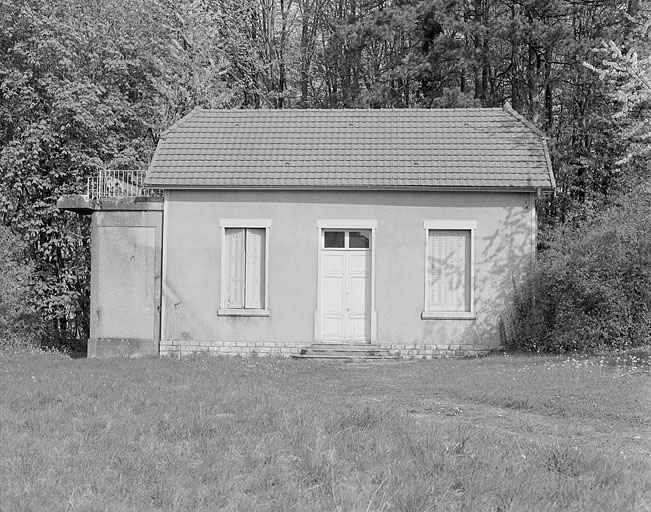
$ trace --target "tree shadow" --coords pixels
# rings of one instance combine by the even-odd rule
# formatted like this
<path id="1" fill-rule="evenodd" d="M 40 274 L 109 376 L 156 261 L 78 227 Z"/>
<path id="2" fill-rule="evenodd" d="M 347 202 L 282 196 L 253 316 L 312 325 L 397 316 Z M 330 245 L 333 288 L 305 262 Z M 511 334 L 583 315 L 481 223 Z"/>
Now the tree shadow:
<path id="1" fill-rule="evenodd" d="M 476 245 L 482 247 L 481 253 L 476 253 L 475 268 L 475 302 L 476 320 L 465 328 L 461 337 L 465 344 L 477 345 L 497 348 L 507 344 L 507 332 L 513 315 L 513 298 L 517 288 L 528 271 L 532 268 L 534 256 L 535 238 L 531 224 L 531 209 L 535 206 L 529 201 L 527 205 L 506 207 L 507 214 L 496 230 L 481 237 Z"/>

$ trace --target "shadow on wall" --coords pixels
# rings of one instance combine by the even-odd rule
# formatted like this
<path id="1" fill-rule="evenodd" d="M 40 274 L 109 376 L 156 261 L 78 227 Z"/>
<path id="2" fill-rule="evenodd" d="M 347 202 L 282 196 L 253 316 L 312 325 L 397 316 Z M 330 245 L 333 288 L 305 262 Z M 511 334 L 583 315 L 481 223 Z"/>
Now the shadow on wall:
<path id="1" fill-rule="evenodd" d="M 209 329 L 207 325 L 192 308 L 187 306 L 176 289 L 166 282 L 163 287 L 164 291 L 163 305 L 165 313 L 163 317 L 164 326 L 161 334 L 165 336 L 165 340 L 172 341 L 180 341 L 199 340 L 204 338 Z"/>
<path id="2" fill-rule="evenodd" d="M 461 337 L 465 344 L 495 347 L 507 345 L 508 329 L 511 320 L 513 296 L 516 288 L 533 263 L 533 249 L 534 241 L 531 229 L 531 208 L 535 207 L 528 199 L 526 205 L 506 208 L 507 215 L 496 231 L 481 239 L 483 247 L 482 254 L 476 254 L 475 287 L 475 305 L 477 313 L 476 321 L 466 327 Z"/>

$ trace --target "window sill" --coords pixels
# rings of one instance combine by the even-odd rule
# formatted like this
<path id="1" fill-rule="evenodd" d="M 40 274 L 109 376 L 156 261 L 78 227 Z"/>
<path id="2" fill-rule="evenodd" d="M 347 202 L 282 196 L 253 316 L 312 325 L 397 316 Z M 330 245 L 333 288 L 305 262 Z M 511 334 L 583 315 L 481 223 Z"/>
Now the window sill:
<path id="1" fill-rule="evenodd" d="M 270 317 L 270 310 L 266 309 L 219 309 L 217 313 L 218 316 L 228 316 L 251 317 Z"/>
<path id="2" fill-rule="evenodd" d="M 476 314 L 473 312 L 452 312 L 454 311 L 446 312 L 425 311 L 421 313 L 421 319 L 426 320 L 451 319 L 455 319 L 472 320 L 476 319 Z"/>

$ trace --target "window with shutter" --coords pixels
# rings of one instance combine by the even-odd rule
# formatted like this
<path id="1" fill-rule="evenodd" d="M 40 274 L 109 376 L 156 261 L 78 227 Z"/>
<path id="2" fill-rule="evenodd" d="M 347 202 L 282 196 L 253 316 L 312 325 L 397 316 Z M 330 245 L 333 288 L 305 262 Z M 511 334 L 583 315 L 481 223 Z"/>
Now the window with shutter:
<path id="1" fill-rule="evenodd" d="M 222 307 L 219 314 L 229 314 L 233 312 L 251 310 L 266 310 L 266 243 L 267 227 L 224 227 L 222 273 Z"/>
<path id="2" fill-rule="evenodd" d="M 225 255 L 226 259 L 225 272 L 226 291 L 225 304 L 226 308 L 240 308 L 244 307 L 245 269 L 245 229 L 237 228 L 226 229 L 225 238 Z"/>
<path id="3" fill-rule="evenodd" d="M 469 288 L 470 262 L 470 232 L 462 230 L 430 230 L 428 235 L 429 243 L 429 311 L 458 312 L 470 311 L 470 292 Z"/>
<path id="4" fill-rule="evenodd" d="M 245 284 L 245 308 L 256 309 L 264 309 L 264 305 L 265 243 L 265 229 L 246 229 L 246 247 L 245 251 L 246 259 Z"/>
<path id="5" fill-rule="evenodd" d="M 473 234 L 477 223 L 473 221 L 425 221 L 425 226 L 427 239 L 426 252 L 425 310 L 422 316 L 424 319 L 447 318 L 474 318 L 473 302 Z"/>

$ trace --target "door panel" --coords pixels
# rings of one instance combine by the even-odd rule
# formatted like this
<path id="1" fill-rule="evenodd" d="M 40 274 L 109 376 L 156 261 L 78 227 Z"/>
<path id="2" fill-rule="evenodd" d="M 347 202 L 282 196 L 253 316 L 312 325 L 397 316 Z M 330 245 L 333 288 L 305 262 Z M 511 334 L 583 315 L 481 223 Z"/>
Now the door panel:
<path id="1" fill-rule="evenodd" d="M 349 294 L 349 309 L 351 313 L 359 315 L 365 315 L 369 301 L 370 287 L 370 276 L 368 271 L 370 260 L 370 253 L 364 252 L 347 253 L 347 291 Z"/>
<path id="2" fill-rule="evenodd" d="M 368 306 L 370 303 L 370 251 L 349 251 L 347 254 L 347 313 L 348 325 L 347 336 L 350 340 L 357 341 L 363 341 L 368 339 L 367 334 L 369 331 L 370 317 L 368 313 Z"/>
<path id="3" fill-rule="evenodd" d="M 323 258 L 324 274 L 323 280 L 324 292 L 324 311 L 323 334 L 324 339 L 342 339 L 345 335 L 344 319 L 345 303 L 344 290 L 345 278 L 344 273 L 345 257 L 345 253 L 341 252 L 324 252 Z"/>

